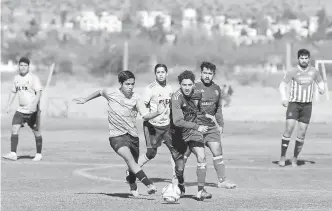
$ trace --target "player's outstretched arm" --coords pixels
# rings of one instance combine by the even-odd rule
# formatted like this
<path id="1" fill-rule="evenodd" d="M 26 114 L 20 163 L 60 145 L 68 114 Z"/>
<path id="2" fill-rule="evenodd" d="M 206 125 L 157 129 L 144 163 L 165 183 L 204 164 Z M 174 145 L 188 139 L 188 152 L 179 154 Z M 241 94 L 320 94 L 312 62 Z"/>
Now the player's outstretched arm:
<path id="1" fill-rule="evenodd" d="M 163 113 L 166 109 L 166 105 L 164 103 L 160 103 L 158 106 L 157 110 L 153 112 L 149 112 L 148 109 L 147 110 L 145 103 L 144 105 L 140 104 L 137 108 L 137 109 L 144 121 L 147 121 L 156 117 Z"/>
<path id="2" fill-rule="evenodd" d="M 100 91 L 96 91 L 87 97 L 85 98 L 75 98 L 72 100 L 78 104 L 84 104 L 89 101 L 99 97 L 102 96 L 102 95 L 104 91 L 105 90 L 98 90 Z"/>

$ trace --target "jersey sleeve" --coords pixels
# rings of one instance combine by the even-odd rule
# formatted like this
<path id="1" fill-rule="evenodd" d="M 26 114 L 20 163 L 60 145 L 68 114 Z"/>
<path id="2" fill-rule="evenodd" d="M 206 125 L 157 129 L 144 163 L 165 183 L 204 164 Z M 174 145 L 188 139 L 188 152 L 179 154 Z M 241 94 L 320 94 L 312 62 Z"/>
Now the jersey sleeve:
<path id="1" fill-rule="evenodd" d="M 282 81 L 283 82 L 287 84 L 292 80 L 294 75 L 294 71 L 292 70 L 286 72 Z"/>
<path id="2" fill-rule="evenodd" d="M 109 100 L 108 93 L 108 89 L 106 88 L 102 88 L 104 89 L 101 89 L 99 93 L 101 93 L 99 94 L 107 100 Z"/>
<path id="3" fill-rule="evenodd" d="M 224 126 L 224 122 L 222 110 L 222 99 L 224 95 L 220 88 L 221 87 L 218 87 L 219 97 L 217 104 L 215 118 L 216 116 L 216 120 L 219 125 L 219 126 L 223 127 Z"/>
<path id="4" fill-rule="evenodd" d="M 190 129 L 198 129 L 199 125 L 193 122 L 185 121 L 182 109 L 181 108 L 181 98 L 180 96 L 176 96 L 175 98 L 174 94 L 171 99 L 171 103 L 172 115 L 173 122 L 175 126 Z"/>
<path id="5" fill-rule="evenodd" d="M 42 91 L 43 88 L 40 80 L 39 77 L 38 77 L 34 75 L 33 80 L 33 87 L 34 91 Z"/>
<path id="6" fill-rule="evenodd" d="M 323 79 L 319 71 L 317 69 L 315 72 L 315 78 L 314 79 L 317 84 L 324 81 L 323 80 Z"/>
<path id="7" fill-rule="evenodd" d="M 16 93 L 17 93 L 16 86 L 16 82 L 15 84 L 16 80 L 14 79 L 12 83 L 11 92 Z"/>

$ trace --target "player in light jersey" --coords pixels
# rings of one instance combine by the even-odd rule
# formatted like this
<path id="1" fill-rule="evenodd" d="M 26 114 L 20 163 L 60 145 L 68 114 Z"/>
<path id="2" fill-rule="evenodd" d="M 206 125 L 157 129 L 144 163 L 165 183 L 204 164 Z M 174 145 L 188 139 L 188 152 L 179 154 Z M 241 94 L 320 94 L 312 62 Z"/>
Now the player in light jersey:
<path id="1" fill-rule="evenodd" d="M 167 76 L 168 70 L 166 65 L 162 64 L 157 64 L 154 69 L 156 80 L 152 83 L 147 86 L 143 95 L 141 103 L 143 104 L 141 108 L 146 108 L 145 113 L 152 113 L 156 111 L 160 102 L 166 105 L 165 111 L 161 114 L 147 121 L 143 121 L 143 130 L 144 132 L 147 150 L 146 154 L 142 154 L 138 159 L 138 163 L 141 167 L 156 156 L 158 147 L 160 147 L 163 141 L 170 151 L 172 156 L 172 164 L 175 171 L 174 173 L 179 182 L 178 186 L 184 194 L 185 190 L 184 190 L 183 167 L 183 157 L 181 153 L 172 145 L 172 141 L 170 131 L 170 102 L 173 91 L 171 85 L 167 83 Z"/>
<path id="2" fill-rule="evenodd" d="M 215 76 L 216 67 L 214 64 L 205 61 L 200 65 L 201 73 L 201 80 L 195 83 L 195 88 L 197 91 L 202 93 L 202 98 L 199 105 L 200 113 L 197 118 L 197 123 L 200 124 L 209 126 L 209 130 L 203 135 L 204 142 L 211 152 L 213 156 L 213 164 L 217 174 L 218 178 L 218 184 L 217 186 L 221 188 L 232 189 L 236 187 L 236 185 L 226 180 L 226 173 L 225 166 L 223 158 L 223 153 L 221 141 L 221 135 L 223 131 L 224 122 L 222 110 L 222 101 L 223 93 L 218 85 L 213 82 L 214 74 Z M 184 156 L 185 162 L 186 162 L 192 151 L 187 150 Z"/>
<path id="3" fill-rule="evenodd" d="M 287 72 L 279 87 L 282 99 L 282 106 L 287 107 L 286 116 L 286 126 L 282 137 L 281 148 L 281 157 L 278 165 L 284 168 L 286 159 L 286 153 L 290 140 L 297 121 L 298 123 L 298 132 L 294 150 L 294 155 L 292 161 L 292 166 L 297 167 L 297 158 L 302 149 L 307 129 L 310 121 L 312 110 L 312 102 L 314 91 L 314 83 L 318 84 L 319 92 L 321 94 L 325 93 L 324 82 L 318 70 L 311 66 L 310 65 L 310 52 L 305 49 L 300 49 L 297 54 L 298 58 L 298 65 Z M 289 96 L 287 99 L 287 89 L 290 82 Z"/>
<path id="4" fill-rule="evenodd" d="M 148 194 L 153 194 L 157 191 L 155 186 L 140 167 L 137 163 L 139 155 L 139 142 L 138 133 L 136 125 L 136 119 L 138 113 L 142 114 L 139 105 L 140 96 L 133 91 L 135 83 L 135 75 L 129 71 L 123 71 L 118 74 L 118 80 L 121 85 L 119 89 L 108 88 L 97 91 L 85 98 L 81 98 L 73 99 L 79 104 L 83 104 L 98 97 L 103 96 L 107 100 L 108 104 L 109 137 L 109 141 L 111 146 L 117 154 L 123 158 L 130 170 L 126 179 L 130 187 L 130 191 L 135 197 L 139 196 L 136 181 L 137 177 L 142 183 L 148 187 Z M 162 102 L 154 112 L 141 115 L 144 120 L 148 120 L 164 112 L 166 108 Z"/>
<path id="5" fill-rule="evenodd" d="M 30 62 L 28 58 L 22 57 L 19 61 L 19 74 L 15 76 L 12 87 L 11 92 L 8 103 L 7 113 L 9 113 L 11 105 L 17 94 L 18 98 L 19 105 L 15 113 L 12 121 L 11 144 L 11 152 L 3 156 L 3 158 L 15 161 L 17 160 L 17 149 L 19 137 L 19 132 L 20 128 L 24 126 L 25 122 L 29 125 L 33 132 L 35 137 L 37 151 L 36 155 L 33 159 L 33 161 L 40 161 L 42 158 L 42 137 L 39 126 L 40 120 L 39 121 L 40 115 L 39 104 L 41 96 L 42 88 L 41 82 L 37 76 L 29 71 Z"/>

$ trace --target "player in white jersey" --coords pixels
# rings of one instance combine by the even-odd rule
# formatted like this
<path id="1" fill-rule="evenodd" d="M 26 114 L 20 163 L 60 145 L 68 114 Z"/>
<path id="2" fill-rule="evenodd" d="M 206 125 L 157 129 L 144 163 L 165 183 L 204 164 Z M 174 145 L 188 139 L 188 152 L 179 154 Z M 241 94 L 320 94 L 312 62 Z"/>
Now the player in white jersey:
<path id="1" fill-rule="evenodd" d="M 85 98 L 74 99 L 79 104 L 83 104 L 102 95 L 108 102 L 109 139 L 110 144 L 116 153 L 123 158 L 130 170 L 126 178 L 126 179 L 129 184 L 131 193 L 136 197 L 139 195 L 137 188 L 136 179 L 137 178 L 145 185 L 148 187 L 148 193 L 153 194 L 157 191 L 151 180 L 146 175 L 137 163 L 139 155 L 139 142 L 138 133 L 136 125 L 136 118 L 138 113 L 140 113 L 142 117 L 146 121 L 164 112 L 166 108 L 163 103 L 158 104 L 155 111 L 142 114 L 141 109 L 139 106 L 139 102 L 140 96 L 133 92 L 135 81 L 135 75 L 129 71 L 121 71 L 118 76 L 118 80 L 121 85 L 119 89 L 112 89 L 110 88 L 97 91 Z"/>
<path id="2" fill-rule="evenodd" d="M 320 94 L 325 93 L 324 82 L 318 71 L 314 67 L 310 66 L 310 52 L 305 49 L 300 49 L 298 52 L 298 65 L 287 72 L 279 87 L 282 98 L 282 106 L 287 107 L 286 116 L 286 127 L 282 137 L 281 148 L 281 157 L 278 165 L 284 168 L 286 159 L 286 153 L 290 140 L 297 121 L 298 123 L 298 132 L 294 150 L 294 155 L 292 161 L 292 167 L 297 167 L 297 158 L 302 149 L 307 129 L 310 121 L 312 110 L 312 102 L 315 82 L 318 86 Z M 288 99 L 286 92 L 289 82 L 291 85 Z"/>
<path id="3" fill-rule="evenodd" d="M 9 113 L 11 105 L 17 94 L 18 98 L 19 105 L 14 115 L 12 122 L 11 145 L 11 152 L 3 156 L 3 158 L 15 161 L 17 160 L 17 150 L 19 135 L 19 131 L 22 126 L 26 123 L 29 125 L 33 132 L 35 137 L 37 151 L 36 155 L 33 159 L 33 161 L 40 161 L 42 158 L 41 150 L 42 152 L 42 138 L 39 126 L 40 119 L 40 115 L 39 104 L 41 96 L 42 88 L 41 82 L 37 76 L 29 72 L 29 68 L 30 62 L 28 58 L 22 57 L 19 61 L 19 74 L 15 76 L 12 86 L 11 92 L 8 103 L 7 109 L 7 113 Z"/>

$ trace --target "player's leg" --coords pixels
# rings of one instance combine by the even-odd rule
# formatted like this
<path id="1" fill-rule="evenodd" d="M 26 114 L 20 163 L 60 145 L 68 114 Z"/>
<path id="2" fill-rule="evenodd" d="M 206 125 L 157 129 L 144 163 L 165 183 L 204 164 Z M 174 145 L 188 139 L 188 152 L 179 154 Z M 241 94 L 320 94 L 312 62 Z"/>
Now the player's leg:
<path id="1" fill-rule="evenodd" d="M 285 165 L 286 158 L 286 154 L 289 144 L 291 136 L 296 125 L 297 121 L 299 117 L 299 110 L 298 105 L 299 104 L 290 102 L 287 109 L 286 114 L 286 123 L 284 132 L 282 136 L 281 145 L 281 155 L 279 163 L 279 166 L 284 167 Z"/>
<path id="2" fill-rule="evenodd" d="M 36 147 L 36 154 L 34 158 L 33 157 L 33 161 L 40 161 L 42 158 L 42 147 L 43 141 L 40 129 L 40 125 L 38 122 L 41 120 L 37 119 L 41 117 L 39 116 L 38 118 L 38 112 L 34 112 L 36 113 L 31 114 L 31 116 L 29 116 L 29 118 L 27 122 L 30 127 L 31 128 L 33 133 L 35 137 Z"/>
<path id="3" fill-rule="evenodd" d="M 138 163 L 141 167 L 151 160 L 155 157 L 157 153 L 157 149 L 161 144 L 162 139 L 161 138 L 161 131 L 157 128 L 156 128 L 150 123 L 146 121 L 143 124 L 143 128 L 146 144 L 147 151 L 146 154 L 142 154 L 139 158 L 138 161 Z"/>
<path id="4" fill-rule="evenodd" d="M 152 182 L 146 175 L 144 172 L 137 163 L 137 158 L 138 156 L 133 155 L 132 143 L 131 137 L 128 135 L 121 135 L 123 136 L 114 137 L 110 137 L 109 139 L 111 147 L 112 147 L 117 154 L 123 158 L 127 165 L 129 169 L 129 173 L 130 177 L 128 179 L 132 180 L 127 182 L 131 185 L 131 184 L 135 183 L 134 178 L 132 174 L 135 174 L 135 177 L 139 179 L 142 183 L 148 187 L 148 193 L 153 195 L 156 191 L 156 189 Z"/>
<path id="5" fill-rule="evenodd" d="M 190 141 L 189 140 L 188 145 L 193 153 L 196 157 L 197 161 L 197 171 L 196 169 L 197 177 L 198 188 L 197 199 L 200 200 L 208 199 L 212 198 L 212 194 L 207 192 L 204 187 L 205 185 L 206 174 L 207 170 L 206 161 L 205 151 L 205 147 L 203 142 L 194 141 Z"/>
<path id="6" fill-rule="evenodd" d="M 297 158 L 301 151 L 303 147 L 306 134 L 310 122 L 312 110 L 312 105 L 313 104 L 309 103 L 307 104 L 302 105 L 302 109 L 300 110 L 298 124 L 298 131 L 297 138 L 295 143 L 294 154 L 292 161 L 292 165 L 293 167 L 297 167 Z"/>
<path id="7" fill-rule="evenodd" d="M 185 165 L 187 161 L 191 154 L 191 151 L 189 147 L 188 147 L 184 154 L 184 159 Z"/>
<path id="8" fill-rule="evenodd" d="M 22 113 L 16 111 L 14 115 L 12 120 L 11 137 L 10 142 L 11 140 L 11 152 L 3 156 L 3 158 L 15 161 L 17 160 L 17 149 L 19 137 L 19 133 L 20 129 L 24 123 L 24 118 Z"/>
<path id="9" fill-rule="evenodd" d="M 220 132 L 216 130 L 214 132 L 212 128 L 212 133 L 207 134 L 205 137 L 206 144 L 207 146 L 210 150 L 213 156 L 213 162 L 218 178 L 218 187 L 223 188 L 230 189 L 234 189 L 236 186 L 236 184 L 229 182 L 231 181 L 226 180 L 226 174 L 225 165 L 223 159 L 223 153 L 222 149 Z"/>

